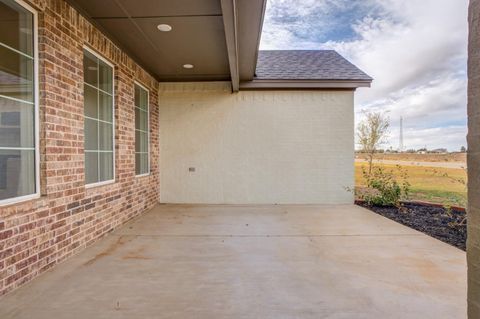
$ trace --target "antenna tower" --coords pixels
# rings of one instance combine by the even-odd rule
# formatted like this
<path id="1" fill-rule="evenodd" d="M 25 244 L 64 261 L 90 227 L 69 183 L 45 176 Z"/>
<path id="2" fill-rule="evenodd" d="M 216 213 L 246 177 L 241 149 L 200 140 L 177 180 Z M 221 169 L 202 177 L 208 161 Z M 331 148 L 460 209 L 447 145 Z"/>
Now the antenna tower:
<path id="1" fill-rule="evenodd" d="M 399 152 L 403 152 L 404 150 L 404 146 L 403 129 L 403 117 L 400 117 L 400 127 L 399 144 Z"/>

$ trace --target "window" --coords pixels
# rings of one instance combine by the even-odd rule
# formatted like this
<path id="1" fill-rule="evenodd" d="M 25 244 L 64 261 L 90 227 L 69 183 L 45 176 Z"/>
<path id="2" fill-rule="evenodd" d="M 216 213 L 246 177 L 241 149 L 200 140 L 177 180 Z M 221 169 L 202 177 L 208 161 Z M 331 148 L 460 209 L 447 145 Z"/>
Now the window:
<path id="1" fill-rule="evenodd" d="M 87 49 L 84 49 L 84 56 L 84 138 L 85 160 L 85 174 L 86 184 L 96 184 L 114 181 L 114 128 L 113 119 L 114 115 L 113 98 L 113 66 Z"/>
<path id="2" fill-rule="evenodd" d="M 38 128 L 37 67 L 37 51 L 36 47 L 37 21 L 36 11 L 21 1 L 7 0 L 0 0 L 0 53 L 0 204 L 6 204 L 36 197 L 39 193 Z"/>
<path id="3" fill-rule="evenodd" d="M 135 167 L 136 175 L 142 175 L 149 174 L 150 169 L 149 166 L 149 99 L 149 93 L 147 89 L 136 83 L 135 86 L 135 153 Z"/>

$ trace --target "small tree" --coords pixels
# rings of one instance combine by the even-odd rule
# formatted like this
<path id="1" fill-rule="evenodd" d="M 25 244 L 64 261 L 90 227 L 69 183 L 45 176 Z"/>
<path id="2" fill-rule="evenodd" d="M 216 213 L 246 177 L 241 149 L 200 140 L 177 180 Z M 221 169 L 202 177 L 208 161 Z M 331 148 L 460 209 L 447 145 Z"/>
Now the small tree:
<path id="1" fill-rule="evenodd" d="M 358 143 L 361 147 L 361 151 L 367 155 L 368 164 L 369 166 L 368 171 L 370 175 L 372 172 L 373 159 L 378 147 L 386 142 L 385 140 L 387 136 L 389 127 L 389 120 L 383 113 L 377 112 L 372 113 L 365 113 L 366 118 L 359 123 L 357 130 Z"/>
<path id="2" fill-rule="evenodd" d="M 465 146 L 462 146 L 460 150 L 460 152 L 465 153 L 467 150 Z"/>
<path id="3" fill-rule="evenodd" d="M 407 199 L 410 191 L 410 184 L 408 181 L 408 173 L 399 165 L 397 165 L 397 174 L 395 174 L 393 169 L 388 170 L 380 166 L 375 166 L 370 174 L 366 172 L 365 168 L 362 168 L 363 177 L 366 183 L 367 189 L 363 191 L 359 192 L 359 197 L 365 201 L 370 206 L 394 206 L 401 207 L 401 200 Z"/>

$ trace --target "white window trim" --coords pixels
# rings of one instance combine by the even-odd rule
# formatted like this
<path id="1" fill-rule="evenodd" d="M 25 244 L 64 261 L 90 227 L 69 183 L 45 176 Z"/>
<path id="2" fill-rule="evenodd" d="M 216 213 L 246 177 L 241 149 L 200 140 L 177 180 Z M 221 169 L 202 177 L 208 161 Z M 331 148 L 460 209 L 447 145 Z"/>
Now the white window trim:
<path id="1" fill-rule="evenodd" d="M 135 80 L 133 85 L 137 85 L 143 89 L 147 92 L 147 148 L 148 146 L 147 153 L 147 165 L 148 169 L 146 173 L 136 175 L 136 168 L 135 171 L 136 177 L 141 177 L 148 176 L 151 174 L 150 159 L 151 152 L 150 151 L 150 90 L 145 86 Z M 135 96 L 134 99 L 134 108 L 138 106 L 135 105 Z M 134 89 L 134 96 L 135 94 L 135 87 Z M 136 128 L 135 126 L 135 130 L 136 132 Z"/>
<path id="2" fill-rule="evenodd" d="M 115 126 L 115 68 L 114 64 L 102 56 L 102 55 L 91 48 L 85 45 L 84 44 L 83 50 L 87 51 L 103 62 L 110 66 L 112 69 L 112 128 L 113 132 L 112 133 L 112 139 L 113 173 L 113 179 L 92 183 L 85 183 L 85 188 L 90 189 L 88 188 L 93 188 L 110 184 L 114 184 L 116 181 L 116 163 L 115 140 L 115 135 L 116 131 Z M 83 84 L 85 84 L 85 75 L 83 79 Z M 83 105 L 84 109 L 85 109 L 85 104 Z M 103 91 L 99 89 L 99 87 L 98 90 Z M 85 157 L 85 150 L 84 155 Z M 84 166 L 85 169 L 85 163 Z M 86 177 L 86 171 L 85 174 Z"/>
<path id="3" fill-rule="evenodd" d="M 35 128 L 34 132 L 35 136 L 34 138 L 35 142 L 34 154 L 35 158 L 35 193 L 27 195 L 0 200 L 0 206 L 4 206 L 39 198 L 41 194 L 40 189 L 40 160 L 39 143 L 40 145 L 39 137 L 40 133 L 39 124 L 39 87 L 38 57 L 39 59 L 38 50 L 38 14 L 36 10 L 28 4 L 22 0 L 16 0 L 14 1 L 28 11 L 32 13 L 33 17 L 33 31 L 34 35 L 33 39 L 34 43 L 33 45 L 34 53 L 33 57 L 34 59 L 34 109 L 34 122 Z"/>

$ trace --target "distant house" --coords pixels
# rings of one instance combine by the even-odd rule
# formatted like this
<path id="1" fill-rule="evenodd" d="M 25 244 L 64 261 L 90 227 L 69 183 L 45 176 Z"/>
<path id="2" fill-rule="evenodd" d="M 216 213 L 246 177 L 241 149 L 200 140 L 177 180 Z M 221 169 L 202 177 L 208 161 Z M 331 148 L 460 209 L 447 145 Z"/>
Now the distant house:
<path id="1" fill-rule="evenodd" d="M 436 148 L 438 149 L 434 149 L 428 152 L 433 153 L 443 154 L 448 153 L 448 150 L 445 148 Z"/>

